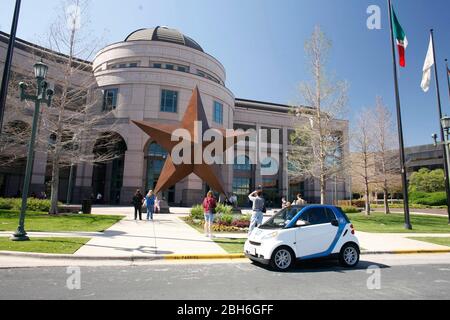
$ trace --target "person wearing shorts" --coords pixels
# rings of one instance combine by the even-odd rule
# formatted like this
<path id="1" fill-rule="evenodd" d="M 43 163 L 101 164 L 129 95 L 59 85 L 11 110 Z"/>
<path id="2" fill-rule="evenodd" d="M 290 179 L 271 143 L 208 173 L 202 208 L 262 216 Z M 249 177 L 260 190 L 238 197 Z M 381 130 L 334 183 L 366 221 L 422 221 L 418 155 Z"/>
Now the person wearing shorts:
<path id="1" fill-rule="evenodd" d="M 212 238 L 212 232 L 211 232 L 213 221 L 214 223 L 214 215 L 217 204 L 212 191 L 209 191 L 207 195 L 203 202 L 203 206 L 204 212 L 205 222 L 204 226 L 205 236 Z"/>

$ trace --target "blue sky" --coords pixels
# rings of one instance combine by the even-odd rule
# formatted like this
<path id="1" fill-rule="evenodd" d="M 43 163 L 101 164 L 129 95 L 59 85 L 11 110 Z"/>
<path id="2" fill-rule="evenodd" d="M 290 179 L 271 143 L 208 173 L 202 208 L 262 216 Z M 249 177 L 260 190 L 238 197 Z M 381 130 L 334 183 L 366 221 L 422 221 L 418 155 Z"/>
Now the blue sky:
<path id="1" fill-rule="evenodd" d="M 382 0 L 154 0 L 130 0 L 126 1 L 92 0 L 91 7 L 92 28 L 102 34 L 106 31 L 105 43 L 121 41 L 135 29 L 164 25 L 176 28 L 197 41 L 206 51 L 222 62 L 227 71 L 227 85 L 238 98 L 284 103 L 302 102 L 297 89 L 301 81 L 309 80 L 303 46 L 315 26 L 319 24 L 333 42 L 328 70 L 338 78 L 346 80 L 350 83 L 348 117 L 351 121 L 361 108 L 374 105 L 376 96 L 380 95 L 395 115 L 391 53 L 386 1 Z M 450 115 L 450 104 L 445 75 L 444 58 L 450 58 L 449 27 L 450 0 L 393 0 L 400 21 L 410 42 L 407 51 L 407 69 L 400 69 L 400 88 L 406 146 L 432 143 L 431 134 L 439 131 L 434 78 L 430 91 L 426 94 L 421 91 L 420 85 L 423 65 L 428 45 L 430 28 L 435 28 L 435 43 L 439 69 L 443 112 Z M 54 16 L 59 0 L 36 1 L 32 0 L 23 0 L 18 36 L 29 41 L 36 41 L 47 29 Z M 368 5 L 379 5 L 382 13 L 382 30 L 369 30 L 366 26 Z M 2 0 L 0 6 L 0 30 L 9 33 L 14 0 Z"/>

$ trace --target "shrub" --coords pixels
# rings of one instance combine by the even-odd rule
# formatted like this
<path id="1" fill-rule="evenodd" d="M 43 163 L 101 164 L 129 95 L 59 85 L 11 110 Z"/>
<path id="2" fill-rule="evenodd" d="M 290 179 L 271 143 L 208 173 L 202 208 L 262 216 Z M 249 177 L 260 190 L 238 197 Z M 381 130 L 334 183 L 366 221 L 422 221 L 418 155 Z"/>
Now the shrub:
<path id="1" fill-rule="evenodd" d="M 218 214 L 216 218 L 216 223 L 220 225 L 222 225 L 231 226 L 231 225 L 233 221 L 233 216 L 230 214 Z"/>
<path id="2" fill-rule="evenodd" d="M 15 199 L 10 199 L 0 198 L 0 209 L 6 210 L 10 210 L 13 209 L 14 205 L 12 200 L 14 200 Z"/>
<path id="3" fill-rule="evenodd" d="M 360 208 L 364 208 L 365 206 L 365 200 L 353 200 L 352 202 L 352 206 L 354 206 Z"/>
<path id="4" fill-rule="evenodd" d="M 31 198 L 29 200 L 28 198 L 27 204 L 28 210 L 32 211 L 41 212 L 49 212 L 51 207 L 51 200 L 42 200 Z"/>
<path id="5" fill-rule="evenodd" d="M 240 221 L 244 221 L 249 222 L 251 221 L 251 215 L 242 215 L 236 220 Z"/>
<path id="6" fill-rule="evenodd" d="M 429 193 L 424 192 L 420 192 L 416 191 L 414 192 L 410 192 L 409 195 L 409 199 L 411 203 L 415 203 L 418 200 L 426 198 L 429 196 Z"/>
<path id="7" fill-rule="evenodd" d="M 360 211 L 360 209 L 356 207 L 352 206 L 344 206 L 343 208 L 342 206 L 342 210 L 346 213 L 359 213 Z"/>
<path id="8" fill-rule="evenodd" d="M 216 213 L 218 214 L 231 215 L 233 212 L 233 208 L 230 206 L 229 206 L 222 204 L 218 204 L 216 208 Z"/>
<path id="9" fill-rule="evenodd" d="M 31 211 L 42 212 L 49 212 L 51 205 L 51 201 L 49 200 L 44 200 L 32 198 L 27 199 L 27 210 Z M 21 209 L 21 205 L 22 199 L 5 198 L 0 198 L 0 209 L 7 210 L 19 210 Z"/>
<path id="10" fill-rule="evenodd" d="M 414 202 L 416 204 L 430 206 L 442 206 L 447 204 L 446 192 L 434 192 L 436 193 L 431 193 L 429 194 L 425 197 L 416 199 Z"/>
<path id="11" fill-rule="evenodd" d="M 445 177 L 444 170 L 438 169 L 432 171 L 426 168 L 421 168 L 418 172 L 414 172 L 411 176 L 409 186 L 410 186 L 409 190 L 413 192 L 425 192 L 429 193 L 440 192 L 445 190 Z"/>
<path id="12" fill-rule="evenodd" d="M 204 213 L 203 206 L 201 205 L 196 205 L 195 207 L 194 205 L 190 211 L 190 217 L 193 219 L 199 220 L 203 220 L 204 218 Z"/>

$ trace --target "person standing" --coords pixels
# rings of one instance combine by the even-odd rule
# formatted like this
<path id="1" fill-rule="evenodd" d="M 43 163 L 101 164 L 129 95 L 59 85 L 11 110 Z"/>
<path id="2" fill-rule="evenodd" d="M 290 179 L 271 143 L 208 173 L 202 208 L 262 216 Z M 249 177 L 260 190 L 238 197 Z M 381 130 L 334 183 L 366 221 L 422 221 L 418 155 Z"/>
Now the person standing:
<path id="1" fill-rule="evenodd" d="M 205 221 L 204 227 L 205 235 L 206 236 L 211 238 L 212 236 L 211 230 L 214 219 L 214 215 L 217 204 L 216 199 L 215 199 L 212 191 L 209 191 L 206 198 L 204 199 L 203 204 L 204 213 Z"/>
<path id="2" fill-rule="evenodd" d="M 236 195 L 234 194 L 232 194 L 231 198 L 231 202 L 233 207 L 236 208 L 238 204 L 238 200 Z"/>
<path id="3" fill-rule="evenodd" d="M 307 202 L 303 199 L 301 194 L 297 194 L 297 198 L 295 202 L 295 205 L 302 206 L 307 204 Z"/>
<path id="4" fill-rule="evenodd" d="M 98 193 L 97 196 L 96 201 L 97 199 L 97 204 L 101 204 L 102 203 L 102 199 L 103 197 L 101 193 Z"/>
<path id="5" fill-rule="evenodd" d="M 146 197 L 145 202 L 146 200 L 147 214 L 147 220 L 153 220 L 154 209 L 155 207 L 155 202 L 156 198 L 153 192 L 153 190 L 150 190 Z"/>
<path id="6" fill-rule="evenodd" d="M 161 201 L 158 196 L 155 196 L 155 211 L 153 212 L 158 213 L 160 213 L 161 207 L 160 208 Z"/>
<path id="7" fill-rule="evenodd" d="M 133 197 L 132 201 L 135 211 L 134 218 L 135 216 L 134 220 L 137 220 L 139 214 L 139 220 L 142 220 L 142 209 L 144 198 L 144 197 L 139 189 L 138 189 Z"/>
<path id="8" fill-rule="evenodd" d="M 249 235 L 251 234 L 254 229 L 262 224 L 263 220 L 263 213 L 265 206 L 265 202 L 262 196 L 262 189 L 255 191 L 249 195 L 249 200 L 253 203 L 252 208 L 253 212 L 252 214 L 251 221 L 249 229 Z"/>

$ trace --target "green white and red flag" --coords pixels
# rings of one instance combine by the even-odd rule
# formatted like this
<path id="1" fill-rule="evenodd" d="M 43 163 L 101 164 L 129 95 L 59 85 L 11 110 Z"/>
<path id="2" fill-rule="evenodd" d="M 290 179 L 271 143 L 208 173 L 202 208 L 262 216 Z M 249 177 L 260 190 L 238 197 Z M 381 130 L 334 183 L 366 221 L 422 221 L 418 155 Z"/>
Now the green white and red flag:
<path id="1" fill-rule="evenodd" d="M 392 12 L 393 28 L 394 36 L 395 36 L 399 54 L 399 63 L 401 67 L 405 67 L 406 63 L 405 52 L 408 45 L 408 41 L 405 33 L 402 27 L 399 22 L 396 14 L 393 7 L 392 8 Z"/>

